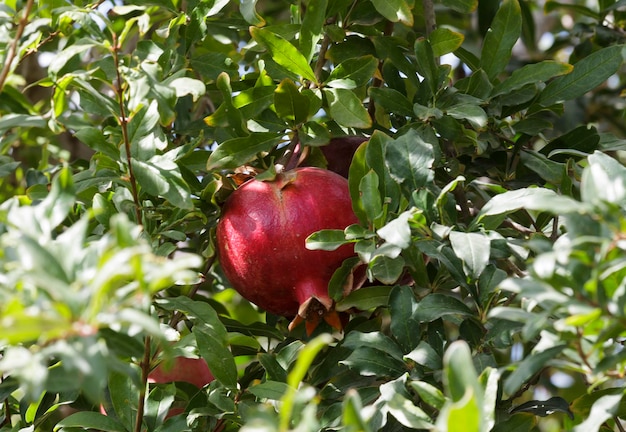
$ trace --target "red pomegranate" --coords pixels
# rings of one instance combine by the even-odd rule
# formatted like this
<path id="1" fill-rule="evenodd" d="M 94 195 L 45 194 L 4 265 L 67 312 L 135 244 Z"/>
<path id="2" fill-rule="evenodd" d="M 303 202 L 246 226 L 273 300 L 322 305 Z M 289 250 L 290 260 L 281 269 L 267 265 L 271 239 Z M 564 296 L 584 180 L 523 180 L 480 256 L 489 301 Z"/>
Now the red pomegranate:
<path id="1" fill-rule="evenodd" d="M 217 243 L 222 269 L 233 287 L 245 298 L 267 311 L 278 315 L 295 318 L 292 322 L 290 328 L 305 319 L 307 332 L 311 333 L 322 317 L 333 326 L 340 328 L 341 324 L 328 295 L 328 283 L 334 272 L 346 258 L 354 256 L 353 245 L 344 245 L 334 251 L 308 250 L 305 245 L 305 239 L 314 232 L 324 229 L 341 229 L 359 222 L 352 209 L 347 180 L 335 173 L 319 168 L 305 167 L 291 170 L 278 175 L 271 181 L 250 180 L 233 192 L 224 205 L 221 218 L 217 226 Z"/>
<path id="2" fill-rule="evenodd" d="M 215 379 L 209 369 L 207 364 L 204 359 L 198 358 L 189 358 L 180 356 L 175 358 L 172 363 L 161 363 L 154 369 L 150 373 L 148 377 L 148 382 L 155 383 L 168 383 L 180 381 L 191 383 L 200 389 Z"/>

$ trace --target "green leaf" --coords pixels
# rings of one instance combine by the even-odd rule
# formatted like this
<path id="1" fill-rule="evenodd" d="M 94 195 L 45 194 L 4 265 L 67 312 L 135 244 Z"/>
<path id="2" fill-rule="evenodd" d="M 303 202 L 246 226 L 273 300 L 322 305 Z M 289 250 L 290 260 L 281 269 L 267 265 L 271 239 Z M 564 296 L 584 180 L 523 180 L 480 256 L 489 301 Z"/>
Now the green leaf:
<path id="1" fill-rule="evenodd" d="M 421 337 L 421 333 L 419 330 L 419 323 L 413 317 L 416 312 L 418 307 L 418 303 L 411 287 L 406 285 L 402 285 L 394 287 L 389 296 L 389 305 L 391 318 L 390 327 L 393 336 L 401 346 L 405 353 L 410 351 L 415 348 L 420 341 Z"/>
<path id="2" fill-rule="evenodd" d="M 573 12 L 579 14 L 598 20 L 600 19 L 600 15 L 596 12 L 585 6 L 577 4 L 571 4 L 550 0 L 545 3 L 544 8 L 544 12 L 547 14 L 560 9 Z"/>
<path id="3" fill-rule="evenodd" d="M 281 142 L 282 137 L 274 133 L 266 132 L 253 133 L 245 137 L 235 138 L 222 142 L 213 153 L 209 156 L 207 163 L 207 170 L 212 171 L 219 169 L 235 168 L 243 165 L 253 160 L 260 153 L 272 150 L 277 145 Z"/>
<path id="4" fill-rule="evenodd" d="M 12 158 L 8 156 L 0 155 L 0 178 L 9 176 L 21 163 L 16 161 Z"/>
<path id="5" fill-rule="evenodd" d="M 307 250 L 321 250 L 332 251 L 347 243 L 344 231 L 336 229 L 325 229 L 313 233 L 306 238 L 305 242 Z"/>
<path id="6" fill-rule="evenodd" d="M 405 359 L 409 359 L 413 361 L 418 365 L 423 366 L 434 371 L 441 369 L 442 365 L 442 359 L 438 353 L 425 341 L 420 341 L 418 345 L 410 352 L 406 354 Z M 416 322 L 412 321 L 413 326 L 418 324 Z"/>
<path id="7" fill-rule="evenodd" d="M 360 57 L 356 57 L 345 60 L 332 70 L 327 80 L 326 85 L 333 88 L 354 89 L 366 85 L 372 78 L 378 67 L 378 60 L 371 55 Z"/>
<path id="8" fill-rule="evenodd" d="M 363 376 L 390 377 L 394 378 L 399 376 L 406 372 L 406 368 L 403 362 L 392 357 L 386 353 L 377 349 L 368 347 L 361 347 L 354 350 L 346 359 L 339 362 L 354 370 Z"/>
<path id="9" fill-rule="evenodd" d="M 398 91 L 387 87 L 370 87 L 368 91 L 371 98 L 387 112 L 398 116 L 411 117 L 413 116 L 413 106 L 406 96 Z"/>
<path id="10" fill-rule="evenodd" d="M 443 406 L 446 400 L 444 395 L 442 391 L 436 387 L 426 382 L 422 381 L 412 381 L 408 383 L 412 389 L 416 391 L 422 401 L 435 408 L 440 410 Z"/>
<path id="11" fill-rule="evenodd" d="M 577 98 L 597 87 L 617 71 L 624 61 L 626 54 L 624 45 L 616 45 L 601 49 L 591 54 L 575 63 L 573 71 L 550 82 L 541 94 L 539 98 L 539 103 L 543 106 L 549 106 L 556 103 Z"/>
<path id="12" fill-rule="evenodd" d="M 136 179 L 142 188 L 148 193 L 155 196 L 160 196 L 170 201 L 173 206 L 184 209 L 189 209 L 193 208 L 189 186 L 184 180 L 177 164 L 164 155 L 156 155 L 147 162 L 142 162 L 133 158 L 131 161 Z"/>
<path id="13" fill-rule="evenodd" d="M 404 270 L 405 262 L 402 256 L 392 257 L 377 254 L 369 264 L 369 269 L 374 278 L 387 285 L 390 285 L 396 282 L 402 275 Z"/>
<path id="14" fill-rule="evenodd" d="M 371 430 L 365 417 L 364 419 L 362 402 L 357 391 L 353 389 L 347 391 L 343 401 L 342 418 L 342 430 L 368 432 Z"/>
<path id="15" fill-rule="evenodd" d="M 336 304 L 336 311 L 345 311 L 353 308 L 365 311 L 388 305 L 391 290 L 394 288 L 390 286 L 369 286 L 360 288 L 352 292 Z"/>
<path id="16" fill-rule="evenodd" d="M 385 160 L 393 179 L 412 192 L 425 186 L 431 182 L 434 177 L 434 173 L 431 169 L 434 161 L 434 155 L 433 144 L 426 141 L 424 137 L 414 129 L 410 129 L 407 133 L 389 142 L 386 149 Z"/>
<path id="17" fill-rule="evenodd" d="M 126 428 L 112 417 L 107 416 L 97 412 L 83 411 L 81 412 L 77 412 L 63 419 L 54 426 L 54 431 L 57 431 L 63 428 L 70 428 L 91 429 L 109 432 L 126 432 Z"/>
<path id="18" fill-rule="evenodd" d="M 324 88 L 323 91 L 328 103 L 329 112 L 333 119 L 341 126 L 366 129 L 372 126 L 372 121 L 362 102 L 356 94 L 351 90 L 340 88 Z"/>
<path id="19" fill-rule="evenodd" d="M 465 233 L 456 231 L 452 231 L 449 236 L 452 247 L 455 253 L 462 261 L 465 272 L 472 280 L 477 280 L 489 262 L 490 254 L 490 240 L 484 233 Z"/>
<path id="20" fill-rule="evenodd" d="M 45 128 L 47 125 L 47 121 L 43 117 L 34 115 L 21 114 L 11 113 L 3 114 L 0 118 L 0 132 L 3 132 L 7 130 L 15 127 L 32 128 Z"/>
<path id="21" fill-rule="evenodd" d="M 436 57 L 440 57 L 446 54 L 451 53 L 458 49 L 462 44 L 464 40 L 464 35 L 461 33 L 453 31 L 445 27 L 439 27 L 432 31 L 428 38 L 434 55 Z"/>
<path id="22" fill-rule="evenodd" d="M 52 186 L 50 192 L 43 201 L 36 207 L 36 211 L 41 223 L 49 224 L 50 228 L 54 228 L 61 224 L 70 213 L 76 202 L 75 189 L 72 175 L 70 169 L 66 167 L 61 170 L 52 182 Z"/>
<path id="23" fill-rule="evenodd" d="M 370 170 L 361 180 L 359 185 L 359 189 L 363 207 L 368 221 L 373 225 L 376 220 L 383 214 L 383 209 L 382 202 L 378 188 L 379 184 L 379 178 L 374 170 Z"/>
<path id="24" fill-rule="evenodd" d="M 589 165 L 584 169 L 581 181 L 581 197 L 582 201 L 594 204 L 599 204 L 605 202 L 623 205 L 626 201 L 626 168 L 618 161 L 604 153 L 597 151 L 588 157 Z"/>
<path id="25" fill-rule="evenodd" d="M 471 316 L 472 314 L 471 310 L 461 301 L 454 297 L 448 295 L 435 293 L 436 294 L 430 294 L 423 298 L 417 305 L 417 309 L 413 315 L 414 319 L 420 322 L 430 322 L 447 315 Z"/>
<path id="26" fill-rule="evenodd" d="M 317 82 L 316 77 L 307 60 L 303 54 L 287 40 L 266 28 L 251 27 L 250 32 L 255 41 L 268 49 L 274 61 L 279 65 L 291 72 L 312 82 Z"/>
<path id="27" fill-rule="evenodd" d="M 308 2 L 302 24 L 299 41 L 300 51 L 308 61 L 311 61 L 315 52 L 316 43 L 323 37 L 323 30 L 325 22 L 328 0 L 315 0 Z"/>
<path id="28" fill-rule="evenodd" d="M 416 57 L 416 63 L 415 67 L 420 75 L 424 77 L 424 83 L 429 86 L 430 91 L 433 96 L 437 93 L 439 82 L 439 71 L 432 47 L 429 41 L 424 38 L 418 38 L 414 44 L 414 49 Z"/>
<path id="29" fill-rule="evenodd" d="M 491 94 L 492 97 L 510 93 L 523 87 L 529 84 L 540 83 L 545 82 L 554 77 L 570 73 L 574 68 L 571 64 L 547 60 L 541 62 L 527 65 L 515 70 L 510 77 L 506 79 L 494 88 Z"/>
<path id="30" fill-rule="evenodd" d="M 476 129 L 483 129 L 487 124 L 488 119 L 486 113 L 479 105 L 461 104 L 447 108 L 446 113 L 453 118 L 460 120 L 466 120 Z"/>
<path id="31" fill-rule="evenodd" d="M 239 6 L 240 12 L 247 23 L 256 26 L 261 27 L 265 24 L 265 20 L 258 14 L 256 10 L 256 6 L 257 0 L 240 0 L 240 4 Z M 223 1 L 222 3 L 228 4 L 228 1 Z"/>
<path id="32" fill-rule="evenodd" d="M 356 331 L 352 331 L 347 335 L 342 344 L 343 347 L 355 350 L 364 347 L 371 348 L 387 354 L 396 360 L 403 361 L 403 353 L 399 346 L 389 337 L 382 333 L 378 332 L 374 332 L 364 333 Z"/>
<path id="33" fill-rule="evenodd" d="M 258 398 L 263 399 L 274 400 L 278 401 L 287 393 L 290 387 L 289 385 L 283 382 L 267 381 L 250 387 L 247 390 L 251 393 Z"/>
<path id="34" fill-rule="evenodd" d="M 564 170 L 564 165 L 549 159 L 540 153 L 530 150 L 523 150 L 520 154 L 520 159 L 525 166 L 538 174 L 547 181 L 554 184 L 560 184 Z"/>
<path id="35" fill-rule="evenodd" d="M 413 15 L 410 7 L 406 0 L 371 0 L 376 10 L 388 20 L 392 22 L 401 22 L 409 26 L 413 26 Z"/>
<path id="36" fill-rule="evenodd" d="M 278 86 L 274 93 L 274 105 L 278 116 L 288 121 L 293 126 L 306 122 L 309 115 L 309 98 L 301 94 L 291 79 L 284 79 Z"/>
<path id="37" fill-rule="evenodd" d="M 442 4 L 455 10 L 461 13 L 469 13 L 473 12 L 477 9 L 478 5 L 478 0 L 442 0 Z"/>
<path id="38" fill-rule="evenodd" d="M 492 81 L 501 73 L 504 71 L 510 59 L 513 47 L 521 35 L 522 23 L 522 18 L 521 11 L 518 0 L 504 0 L 497 12 L 494 18 L 490 28 L 485 37 L 481 53 L 481 67 Z"/>
<path id="39" fill-rule="evenodd" d="M 565 348 L 565 345 L 558 345 L 539 352 L 533 353 L 527 356 L 518 364 L 516 369 L 504 380 L 504 393 L 509 396 L 515 394 L 521 386 L 525 384 L 529 380 L 539 371 L 548 365 L 551 360 L 555 359 L 560 352 Z"/>
<path id="40" fill-rule="evenodd" d="M 472 223 L 472 228 L 481 223 L 489 225 L 486 217 L 506 214 L 514 212 L 523 208 L 529 210 L 544 211 L 556 214 L 573 213 L 581 211 L 583 207 L 578 201 L 566 196 L 559 195 L 551 189 L 539 188 L 524 188 L 507 192 L 497 195 L 486 203 Z"/>
<path id="41" fill-rule="evenodd" d="M 206 94 L 206 88 L 205 84 L 201 81 L 197 79 L 186 77 L 179 77 L 169 81 L 163 82 L 175 90 L 176 96 L 178 99 L 187 95 L 191 95 L 193 101 L 197 101 L 198 99 Z"/>

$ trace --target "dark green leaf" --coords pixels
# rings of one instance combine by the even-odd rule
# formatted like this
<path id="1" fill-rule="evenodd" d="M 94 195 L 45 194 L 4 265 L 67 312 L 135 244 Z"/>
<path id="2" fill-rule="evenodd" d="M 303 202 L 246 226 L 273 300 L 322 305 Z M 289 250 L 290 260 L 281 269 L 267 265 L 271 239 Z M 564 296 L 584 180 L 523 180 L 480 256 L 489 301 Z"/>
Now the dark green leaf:
<path id="1" fill-rule="evenodd" d="M 358 96 L 351 90 L 340 88 L 325 88 L 323 91 L 325 96 L 328 101 L 329 109 L 331 115 L 336 122 L 342 126 L 364 129 L 371 127 L 372 121 L 367 111 Z"/>
<path id="2" fill-rule="evenodd" d="M 510 59 L 513 47 L 521 35 L 522 21 L 521 11 L 518 0 L 504 0 L 494 18 L 490 28 L 485 37 L 481 53 L 481 67 L 492 81 L 501 73 L 504 71 Z"/>
<path id="3" fill-rule="evenodd" d="M 283 382 L 267 381 L 248 388 L 248 391 L 258 398 L 262 399 L 275 400 L 280 400 L 287 392 L 289 385 Z"/>
<path id="4" fill-rule="evenodd" d="M 274 105 L 278 116 L 288 121 L 294 126 L 303 123 L 308 120 L 309 110 L 309 99 L 300 93 L 296 85 L 289 79 L 284 79 L 277 87 L 274 94 Z"/>
<path id="5" fill-rule="evenodd" d="M 369 310 L 387 305 L 391 290 L 394 288 L 390 286 L 370 286 L 360 288 L 352 292 L 347 296 L 336 304 L 336 310 L 341 311 L 345 311 L 354 308 L 360 310 Z"/>
<path id="6" fill-rule="evenodd" d="M 394 287 L 389 296 L 389 304 L 391 319 L 390 328 L 393 336 L 401 346 L 404 352 L 409 352 L 416 347 L 421 338 L 421 332 L 419 326 L 419 322 L 413 319 L 413 317 L 418 307 L 418 303 L 411 287 L 406 285 L 403 285 Z"/>
<path id="7" fill-rule="evenodd" d="M 413 318 L 419 322 L 430 322 L 447 315 L 453 315 L 468 316 L 472 315 L 471 310 L 462 302 L 454 297 L 448 295 L 435 293 L 436 294 L 430 294 L 423 298 L 417 305 L 417 309 L 413 315 Z"/>
<path id="8" fill-rule="evenodd" d="M 360 194 L 364 211 L 370 224 L 374 226 L 374 222 L 382 215 L 383 211 L 382 202 L 378 188 L 379 184 L 379 178 L 374 170 L 370 170 L 361 180 L 359 187 Z"/>
<path id="9" fill-rule="evenodd" d="M 504 392 L 508 395 L 512 395 L 516 393 L 518 389 L 534 376 L 538 372 L 549 364 L 550 360 L 553 360 L 565 347 L 565 345 L 558 345 L 539 352 L 533 353 L 527 356 L 519 363 L 517 367 L 504 381 Z"/>
<path id="10" fill-rule="evenodd" d="M 331 71 L 330 75 L 327 80 L 327 85 L 334 88 L 353 89 L 366 85 L 372 78 L 378 67 L 378 60 L 373 56 L 369 55 L 367 56 L 351 58 L 344 61 Z"/>
<path id="11" fill-rule="evenodd" d="M 396 282 L 401 276 L 403 274 L 405 262 L 402 256 L 395 257 L 391 257 L 383 255 L 378 255 L 369 263 L 369 269 L 374 278 L 386 285 L 390 285 Z"/>
<path id="12" fill-rule="evenodd" d="M 413 191 L 423 187 L 432 181 L 434 174 L 431 169 L 434 159 L 433 144 L 425 140 L 423 136 L 413 129 L 411 129 L 405 134 L 388 143 L 385 155 L 385 160 L 391 175 L 396 181 L 409 190 Z"/>
<path id="13" fill-rule="evenodd" d="M 545 82 L 552 78 L 569 73 L 574 69 L 570 64 L 548 60 L 537 63 L 529 64 L 524 66 L 514 71 L 511 76 L 495 87 L 490 95 L 493 97 L 511 92 L 530 84 Z"/>
<path id="14" fill-rule="evenodd" d="M 245 137 L 231 139 L 223 142 L 217 148 L 209 157 L 207 164 L 207 170 L 211 171 L 218 169 L 235 168 L 251 161 L 261 152 L 269 151 L 281 142 L 282 137 L 274 133 L 264 132 L 260 132 L 251 134 Z"/>
<path id="15" fill-rule="evenodd" d="M 361 347 L 356 349 L 344 360 L 339 362 L 360 373 L 359 374 L 365 376 L 388 377 L 397 377 L 406 372 L 406 368 L 403 362 L 396 359 L 390 356 L 386 353 L 377 349 L 368 347 Z"/>
<path id="16" fill-rule="evenodd" d="M 372 87 L 369 90 L 370 97 L 388 113 L 401 116 L 410 117 L 413 115 L 413 106 L 406 96 L 398 91 L 390 88 L 384 87 L 380 88 Z"/>
<path id="17" fill-rule="evenodd" d="M 92 429 L 110 432 L 124 432 L 128 431 L 125 427 L 113 418 L 97 412 L 83 411 L 74 413 L 57 423 L 54 429 L 56 431 L 62 428 L 69 428 Z"/>
<path id="18" fill-rule="evenodd" d="M 442 4 L 455 10 L 461 13 L 466 13 L 464 14 L 470 13 L 475 11 L 478 5 L 478 0 L 442 0 Z"/>
<path id="19" fill-rule="evenodd" d="M 539 102 L 542 106 L 549 106 L 556 103 L 577 98 L 598 86 L 615 73 L 622 64 L 624 60 L 624 45 L 617 45 L 601 49 L 591 54 L 574 64 L 574 70 L 570 73 L 553 80 L 540 95 Z"/>

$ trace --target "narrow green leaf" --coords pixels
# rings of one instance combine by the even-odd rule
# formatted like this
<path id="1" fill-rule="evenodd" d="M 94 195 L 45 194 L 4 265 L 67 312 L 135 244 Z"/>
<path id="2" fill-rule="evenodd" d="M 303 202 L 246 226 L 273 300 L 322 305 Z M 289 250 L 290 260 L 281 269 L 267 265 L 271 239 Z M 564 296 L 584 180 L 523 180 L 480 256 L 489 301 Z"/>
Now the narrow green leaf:
<path id="1" fill-rule="evenodd" d="M 570 73 L 574 67 L 570 64 L 548 60 L 537 63 L 529 64 L 524 66 L 514 71 L 511 76 L 495 87 L 491 93 L 491 97 L 502 95 L 520 89 L 528 84 L 545 82 L 554 77 Z"/>
<path id="2" fill-rule="evenodd" d="M 437 27 L 429 36 L 429 40 L 435 57 L 440 57 L 446 54 L 451 53 L 458 49 L 462 44 L 464 40 L 464 35 L 461 33 L 453 31 L 445 27 Z"/>
<path id="3" fill-rule="evenodd" d="M 434 386 L 426 382 L 422 381 L 412 381 L 408 383 L 412 389 L 416 391 L 419 396 L 424 402 L 437 409 L 441 409 L 446 401 L 445 397 L 442 391 Z"/>
<path id="4" fill-rule="evenodd" d="M 240 0 L 240 7 L 239 5 L 240 12 L 247 23 L 256 26 L 261 27 L 265 24 L 265 20 L 258 14 L 256 10 L 256 6 L 257 0 Z M 223 1 L 222 3 L 228 4 L 228 1 Z"/>
<path id="5" fill-rule="evenodd" d="M 207 163 L 207 170 L 211 171 L 219 169 L 235 168 L 251 161 L 260 153 L 272 150 L 283 138 L 274 133 L 264 132 L 258 133 L 253 133 L 246 137 L 234 138 L 223 142 L 217 148 L 209 157 Z"/>
<path id="6" fill-rule="evenodd" d="M 315 47 L 318 41 L 322 38 L 324 25 L 326 17 L 326 11 L 328 3 L 328 0 L 310 0 L 307 5 L 305 14 L 302 23 L 299 42 L 300 51 L 308 61 L 311 61 L 315 53 Z"/>
<path id="7" fill-rule="evenodd" d="M 339 88 L 325 88 L 323 91 L 328 102 L 330 114 L 335 121 L 342 126 L 355 128 L 366 129 L 372 126 L 372 121 L 362 102 L 356 94 L 351 90 Z"/>
<path id="8" fill-rule="evenodd" d="M 553 184 L 560 184 L 565 169 L 564 164 L 550 160 L 545 156 L 535 151 L 529 150 L 523 150 L 520 154 L 520 159 L 525 166 L 538 174 L 547 181 Z"/>
<path id="9" fill-rule="evenodd" d="M 488 119 L 486 113 L 479 105 L 465 104 L 461 104 L 450 107 L 445 112 L 450 116 L 458 120 L 466 120 L 476 129 L 483 129 L 487 124 Z"/>
<path id="10" fill-rule="evenodd" d="M 21 114 L 11 113 L 7 113 L 0 117 L 0 132 L 3 132 L 7 130 L 15 127 L 34 128 L 46 128 L 47 122 L 43 117 L 36 115 Z"/>
<path id="11" fill-rule="evenodd" d="M 377 349 L 369 347 L 361 347 L 355 349 L 346 359 L 339 362 L 354 370 L 363 376 L 390 377 L 395 378 L 406 372 L 405 363 L 390 356 L 386 353 Z"/>
<path id="12" fill-rule="evenodd" d="M 553 347 L 527 356 L 518 364 L 516 369 L 504 380 L 504 391 L 507 396 L 515 394 L 521 386 L 534 376 L 533 375 L 543 368 L 565 348 L 565 345 L 558 345 Z"/>
<path id="13" fill-rule="evenodd" d="M 346 395 L 343 401 L 342 420 L 342 430 L 351 431 L 357 431 L 368 432 L 371 430 L 366 419 L 363 417 L 363 408 L 361 400 L 357 391 L 353 389 L 346 391 Z"/>
<path id="14" fill-rule="evenodd" d="M 485 38 L 481 53 L 481 65 L 491 80 L 494 80 L 504 70 L 510 59 L 513 47 L 521 35 L 522 23 L 521 9 L 517 0 L 504 0 L 494 18 L 490 28 Z"/>
<path id="15" fill-rule="evenodd" d="M 268 49 L 274 61 L 279 65 L 291 72 L 312 82 L 317 82 L 315 75 L 308 61 L 300 51 L 288 41 L 282 37 L 265 28 L 251 27 L 250 32 L 255 41 L 264 46 Z"/>
<path id="16" fill-rule="evenodd" d="M 42 223 L 50 224 L 50 228 L 56 227 L 63 222 L 69 214 L 76 202 L 75 188 L 70 169 L 66 167 L 61 170 L 52 182 L 51 190 L 44 200 L 39 205 L 35 211 L 40 215 Z"/>
<path id="17" fill-rule="evenodd" d="M 572 4 L 560 2 L 550 0 L 545 3 L 544 8 L 544 12 L 547 14 L 560 9 L 561 10 L 574 12 L 594 19 L 595 20 L 600 20 L 600 15 L 596 12 L 585 6 L 577 4 Z"/>
<path id="18" fill-rule="evenodd" d="M 574 70 L 570 73 L 551 81 L 539 97 L 539 103 L 543 106 L 549 106 L 556 103 L 577 98 L 600 85 L 607 79 L 617 71 L 624 61 L 626 54 L 626 50 L 625 45 L 616 45 L 601 49 L 591 54 L 574 64 Z"/>
<path id="19" fill-rule="evenodd" d="M 403 352 L 394 340 L 380 332 L 373 332 L 365 333 L 354 331 L 348 334 L 342 344 L 343 347 L 354 350 L 363 347 L 367 347 L 384 352 L 393 358 L 400 361 L 403 360 Z"/>

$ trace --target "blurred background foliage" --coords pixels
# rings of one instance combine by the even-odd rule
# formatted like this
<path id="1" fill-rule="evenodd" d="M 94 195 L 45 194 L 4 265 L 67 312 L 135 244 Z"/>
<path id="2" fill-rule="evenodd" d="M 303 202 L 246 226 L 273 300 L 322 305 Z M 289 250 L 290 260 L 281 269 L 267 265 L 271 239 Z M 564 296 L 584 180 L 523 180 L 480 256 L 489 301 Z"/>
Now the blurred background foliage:
<path id="1" fill-rule="evenodd" d="M 114 1 L 4 0 L 0 12 L 0 430 L 107 430 L 111 431 L 252 430 L 437 430 L 492 431 L 623 430 L 625 294 L 624 213 L 626 206 L 626 172 L 622 164 L 626 147 L 626 2 L 622 0 L 563 1 L 489 0 Z M 289 333 L 286 319 L 266 314 L 235 293 L 221 273 L 213 236 L 222 203 L 241 182 L 254 175 L 269 179 L 279 169 L 299 164 L 338 168 L 348 174 L 353 205 L 361 223 L 339 234 L 339 242 L 350 242 L 367 268 L 368 284 L 344 298 L 341 270 L 328 288 L 338 310 L 353 314 L 342 335 L 323 325 L 308 339 L 301 327 Z M 200 390 L 184 383 L 146 383 L 151 367 L 180 355 L 205 359 L 216 379 Z M 321 231 L 310 238 L 310 248 L 329 249 L 336 245 L 339 233 Z M 183 412 L 168 417 L 170 407 L 183 405 Z"/>

